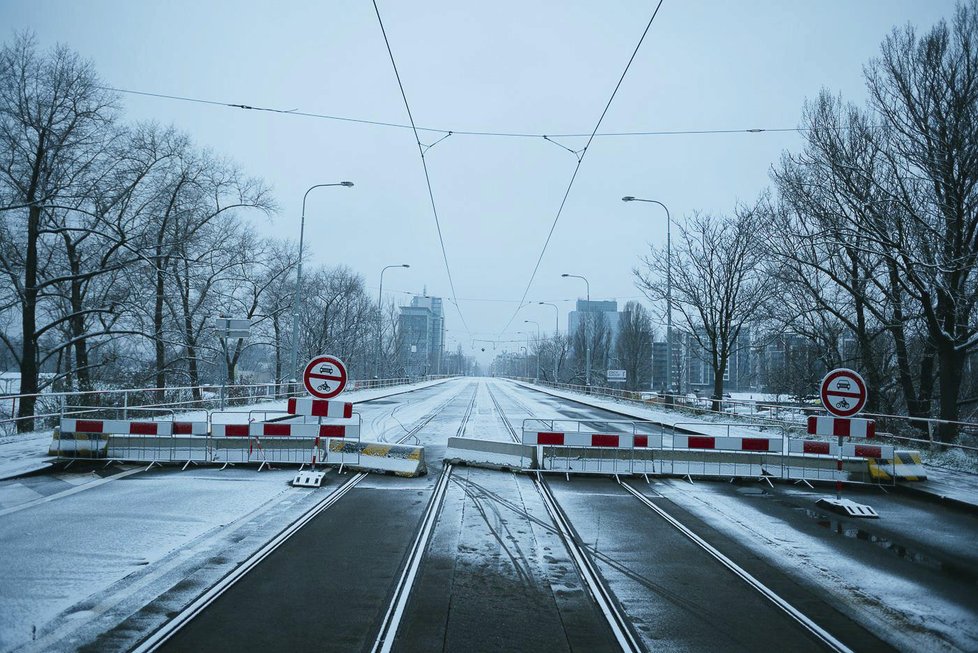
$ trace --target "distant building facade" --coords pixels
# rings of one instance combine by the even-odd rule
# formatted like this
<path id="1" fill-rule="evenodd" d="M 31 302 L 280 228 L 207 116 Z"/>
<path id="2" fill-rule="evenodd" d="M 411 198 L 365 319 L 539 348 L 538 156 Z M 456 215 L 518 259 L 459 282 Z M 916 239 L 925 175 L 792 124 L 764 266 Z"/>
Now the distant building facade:
<path id="1" fill-rule="evenodd" d="M 595 314 L 599 313 L 605 315 L 607 324 L 611 333 L 611 343 L 615 342 L 620 329 L 622 313 L 618 312 L 617 302 L 613 300 L 582 300 L 578 299 L 576 303 L 576 309 L 568 314 L 568 334 L 574 334 L 588 313 Z"/>
<path id="2" fill-rule="evenodd" d="M 407 375 L 414 377 L 432 374 L 441 374 L 444 353 L 445 333 L 443 303 L 442 297 L 414 296 L 410 305 L 400 307 L 399 322 L 399 336 L 400 340 L 399 359 Z"/>

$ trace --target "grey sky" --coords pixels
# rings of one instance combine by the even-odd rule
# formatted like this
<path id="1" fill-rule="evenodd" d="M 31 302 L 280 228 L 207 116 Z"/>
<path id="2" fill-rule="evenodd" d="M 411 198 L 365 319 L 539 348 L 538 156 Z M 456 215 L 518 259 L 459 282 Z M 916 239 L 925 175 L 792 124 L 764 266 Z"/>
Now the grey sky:
<path id="1" fill-rule="evenodd" d="M 63 42 L 94 62 L 105 83 L 119 88 L 399 123 L 407 118 L 371 2 L 161 2 L 9 0 L 0 4 L 0 21 L 9 40 L 14 30 L 32 29 L 43 47 Z M 804 101 L 824 87 L 860 103 L 865 98 L 861 70 L 891 27 L 909 22 L 924 31 L 954 10 L 951 1 L 697 2 L 666 0 L 602 127 L 602 132 L 795 127 Z M 540 134 L 591 132 L 656 3 L 652 2 L 378 2 L 417 124 L 451 130 L 519 131 Z M 345 264 L 362 274 L 375 292 L 382 266 L 410 262 L 411 270 L 388 270 L 383 287 L 403 303 L 425 286 L 430 294 L 451 298 L 420 161 L 411 131 L 125 95 L 125 119 L 170 122 L 273 186 L 282 211 L 272 222 L 255 222 L 263 233 L 297 240 L 302 194 L 313 184 L 352 179 L 357 187 L 313 190 L 307 207 L 306 264 Z M 655 205 L 621 203 L 623 194 L 656 198 L 669 206 L 675 221 L 694 211 L 728 212 L 738 200 L 751 201 L 768 185 L 768 170 L 783 150 L 801 145 L 795 133 L 599 137 L 591 146 L 527 300 L 561 305 L 561 331 L 574 299 L 584 295 L 583 281 L 559 278 L 562 271 L 588 276 L 593 298 L 638 299 L 630 270 L 649 243 L 665 244 L 665 214 Z M 427 160 L 460 306 L 474 338 L 493 338 L 515 312 L 576 162 L 570 153 L 541 139 L 492 138 L 455 135 L 432 148 Z M 509 330 L 536 330 L 524 318 L 553 330 L 553 308 L 534 305 L 521 310 Z M 449 341 L 471 345 L 454 308 L 446 301 Z M 560 141 L 575 150 L 584 144 L 581 138 Z"/>

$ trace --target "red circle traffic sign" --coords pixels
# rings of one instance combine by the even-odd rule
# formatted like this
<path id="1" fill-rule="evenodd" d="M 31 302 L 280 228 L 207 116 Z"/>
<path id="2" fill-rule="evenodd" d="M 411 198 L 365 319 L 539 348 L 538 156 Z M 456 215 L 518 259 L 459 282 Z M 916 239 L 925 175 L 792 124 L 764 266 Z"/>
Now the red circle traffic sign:
<path id="1" fill-rule="evenodd" d="M 861 411 L 867 401 L 868 392 L 864 379 L 857 372 L 846 368 L 838 368 L 831 371 L 823 378 L 820 388 L 820 395 L 823 406 L 831 413 L 839 417 L 850 417 Z"/>
<path id="2" fill-rule="evenodd" d="M 329 399 L 341 394 L 347 382 L 347 370 L 342 361 L 335 357 L 327 355 L 314 357 L 306 366 L 303 373 L 303 381 L 305 389 L 314 397 L 320 399 Z"/>

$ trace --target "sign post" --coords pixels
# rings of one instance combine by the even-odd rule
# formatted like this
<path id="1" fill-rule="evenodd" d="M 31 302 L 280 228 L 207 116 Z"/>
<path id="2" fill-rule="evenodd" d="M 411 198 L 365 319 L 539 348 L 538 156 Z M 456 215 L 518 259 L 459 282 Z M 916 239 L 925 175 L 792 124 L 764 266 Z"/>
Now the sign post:
<path id="1" fill-rule="evenodd" d="M 214 327 L 216 335 L 223 341 L 226 357 L 228 354 L 228 345 L 227 341 L 233 338 L 243 339 L 250 337 L 250 332 L 251 320 L 246 318 L 242 319 L 232 318 L 216 317 L 214 320 Z M 220 406 L 223 411 L 225 404 L 226 387 L 231 380 L 229 377 L 229 370 L 226 369 L 226 373 L 221 388 L 221 401 Z M 228 367 L 227 362 L 224 367 Z"/>
<path id="2" fill-rule="evenodd" d="M 845 437 L 850 434 L 849 419 L 858 414 L 866 404 L 868 391 L 865 381 L 858 372 L 847 368 L 837 368 L 826 374 L 820 385 L 820 397 L 823 405 L 828 412 L 847 423 L 845 429 L 834 429 L 838 437 L 838 451 L 835 501 L 820 499 L 816 504 L 850 516 L 867 517 L 879 517 L 871 507 L 842 500 L 843 446 Z"/>

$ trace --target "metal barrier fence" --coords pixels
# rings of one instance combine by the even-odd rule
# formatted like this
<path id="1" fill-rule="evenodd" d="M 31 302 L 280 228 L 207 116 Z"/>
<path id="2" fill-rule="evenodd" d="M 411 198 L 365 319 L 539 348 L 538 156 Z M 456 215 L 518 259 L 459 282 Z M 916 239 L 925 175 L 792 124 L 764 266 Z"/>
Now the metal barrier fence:
<path id="1" fill-rule="evenodd" d="M 212 385 L 66 392 L 48 392 L 28 395 L 16 394 L 0 395 L 0 434 L 11 434 L 16 431 L 18 423 L 33 420 L 35 430 L 52 429 L 65 414 L 79 415 L 103 415 L 108 410 L 113 417 L 127 419 L 129 411 L 138 410 L 146 414 L 164 415 L 179 411 L 222 409 L 226 406 L 255 404 L 264 401 L 275 401 L 306 394 L 300 385 L 295 383 L 263 383 L 226 386 L 226 391 L 222 397 L 221 387 Z M 351 380 L 347 386 L 348 391 L 389 387 L 417 382 L 406 378 Z M 34 415 L 29 417 L 17 417 L 18 408 L 25 397 L 34 397 L 36 401 Z"/>
<path id="2" fill-rule="evenodd" d="M 611 421 L 527 418 L 523 421 L 522 443 L 538 446 L 539 471 L 568 474 L 575 473 L 618 475 L 664 475 L 688 477 L 777 479 L 800 482 L 841 480 L 849 483 L 896 484 L 896 462 L 893 446 L 873 444 L 846 444 L 842 450 L 842 466 L 839 470 L 839 445 L 827 439 L 790 438 L 785 428 L 769 435 L 743 432 L 744 424 L 711 424 L 712 434 L 680 433 L 656 422 L 628 420 Z M 703 427 L 701 422 L 675 425 Z"/>
<path id="3" fill-rule="evenodd" d="M 630 391 L 607 387 L 575 385 L 517 377 L 518 381 L 566 391 L 629 402 L 648 408 L 684 411 L 694 414 L 717 415 L 744 420 L 739 426 L 770 427 L 784 428 L 789 434 L 805 436 L 808 416 L 826 414 L 821 407 L 814 405 L 785 405 L 781 403 L 745 400 L 721 399 L 719 412 L 712 409 L 713 400 L 689 395 L 667 395 L 658 393 Z M 942 420 L 935 418 L 912 418 L 908 416 L 879 413 L 860 413 L 860 417 L 877 420 L 877 437 L 883 440 L 940 451 L 957 450 L 972 456 L 978 456 L 978 423 L 972 422 Z M 939 424 L 951 424 L 960 427 L 960 442 L 942 443 L 933 438 Z"/>

